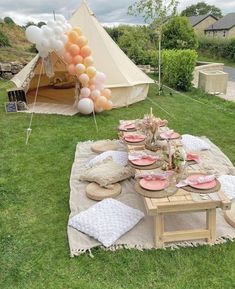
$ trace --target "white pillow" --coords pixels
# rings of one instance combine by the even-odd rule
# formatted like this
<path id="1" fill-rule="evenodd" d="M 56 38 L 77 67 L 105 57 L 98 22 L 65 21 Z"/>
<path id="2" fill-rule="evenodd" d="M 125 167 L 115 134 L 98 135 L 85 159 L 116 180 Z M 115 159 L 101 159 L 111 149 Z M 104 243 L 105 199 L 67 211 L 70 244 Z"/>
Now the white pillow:
<path id="1" fill-rule="evenodd" d="M 198 137 L 192 136 L 193 135 L 184 134 L 186 135 L 182 135 L 182 142 L 184 147 L 186 151 L 187 152 L 194 151 L 210 150 L 211 148 L 211 146 L 206 142 Z"/>
<path id="2" fill-rule="evenodd" d="M 125 166 L 127 165 L 128 161 L 128 154 L 127 152 L 115 151 L 110 150 L 102 153 L 90 160 L 87 165 L 90 167 L 92 167 L 96 164 L 100 162 L 109 157 L 112 157 L 113 161 L 120 165 Z"/>
<path id="3" fill-rule="evenodd" d="M 88 209 L 76 215 L 69 220 L 69 226 L 70 226 L 96 239 L 100 242 L 106 247 L 110 246 L 124 234 L 135 226 L 144 216 L 143 212 L 132 208 L 114 199 L 108 198 L 92 206 Z"/>
<path id="4" fill-rule="evenodd" d="M 235 198 L 235 176 L 229 175 L 223 175 L 218 178 L 218 179 L 221 184 L 221 189 L 230 200 L 234 200 Z"/>

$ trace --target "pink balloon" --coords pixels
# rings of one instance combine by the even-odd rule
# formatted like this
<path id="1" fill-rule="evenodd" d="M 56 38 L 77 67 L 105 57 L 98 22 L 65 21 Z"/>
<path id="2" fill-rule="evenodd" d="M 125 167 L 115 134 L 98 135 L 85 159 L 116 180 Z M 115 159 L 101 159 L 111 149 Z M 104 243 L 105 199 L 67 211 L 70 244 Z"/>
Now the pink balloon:
<path id="1" fill-rule="evenodd" d="M 96 83 L 95 88 L 100 91 L 104 90 L 104 85 L 102 84 L 97 84 Z"/>
<path id="2" fill-rule="evenodd" d="M 86 98 L 90 96 L 91 92 L 89 88 L 85 87 L 81 89 L 80 94 L 81 97 Z"/>
<path id="3" fill-rule="evenodd" d="M 70 64 L 69 66 L 68 64 L 68 70 L 69 74 L 74 75 L 76 75 L 76 69 L 74 64 Z"/>
<path id="4" fill-rule="evenodd" d="M 106 77 L 104 73 L 97 71 L 95 78 L 95 82 L 98 83 L 104 83 L 106 79 Z"/>

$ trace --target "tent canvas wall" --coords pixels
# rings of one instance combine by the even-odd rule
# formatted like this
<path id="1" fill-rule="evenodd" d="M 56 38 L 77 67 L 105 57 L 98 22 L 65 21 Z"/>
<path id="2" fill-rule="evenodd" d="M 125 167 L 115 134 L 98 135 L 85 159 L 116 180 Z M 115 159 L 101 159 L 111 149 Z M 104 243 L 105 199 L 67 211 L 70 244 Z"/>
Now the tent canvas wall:
<path id="1" fill-rule="evenodd" d="M 112 89 L 114 107 L 122 107 L 145 99 L 147 95 L 150 83 L 153 83 L 153 80 L 140 70 L 125 54 L 117 45 L 99 23 L 92 12 L 83 1 L 80 8 L 74 13 L 69 22 L 74 27 L 80 26 L 83 32 L 88 39 L 88 43 L 92 50 L 92 55 L 94 59 L 94 66 L 100 71 L 104 72 L 107 76 L 106 87 Z M 54 85 L 59 79 L 63 82 L 70 82 L 69 76 L 64 62 L 56 53 L 52 53 L 50 57 L 54 68 L 55 76 L 51 78 L 48 77 L 43 69 L 38 95 L 37 102 L 52 103 L 60 103 L 70 105 L 74 104 L 75 87 L 68 89 L 56 89 Z M 38 80 L 41 65 L 41 61 L 37 55 L 33 60 L 20 71 L 12 80 L 18 88 L 22 87 L 26 90 L 27 102 L 32 102 Z"/>

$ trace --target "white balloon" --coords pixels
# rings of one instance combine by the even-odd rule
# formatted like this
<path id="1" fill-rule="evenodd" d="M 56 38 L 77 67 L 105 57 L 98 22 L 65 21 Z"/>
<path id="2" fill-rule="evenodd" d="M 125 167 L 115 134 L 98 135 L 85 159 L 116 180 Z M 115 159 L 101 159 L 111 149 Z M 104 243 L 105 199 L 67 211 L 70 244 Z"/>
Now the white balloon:
<path id="1" fill-rule="evenodd" d="M 66 43 L 68 40 L 68 36 L 64 34 L 62 36 L 61 34 L 60 40 L 64 43 Z"/>
<path id="2" fill-rule="evenodd" d="M 26 37 L 31 43 L 35 43 L 35 44 L 41 41 L 43 32 L 39 27 L 32 25 L 31 25 L 26 28 Z"/>
<path id="3" fill-rule="evenodd" d="M 63 29 L 58 25 L 56 26 L 55 26 L 53 30 L 55 34 L 59 35 L 58 36 L 63 34 Z"/>
<path id="4" fill-rule="evenodd" d="M 65 17 L 61 14 L 57 15 L 56 16 L 56 21 L 61 21 L 59 22 L 65 23 L 66 21 Z"/>
<path id="5" fill-rule="evenodd" d="M 51 48 L 55 49 L 56 50 L 61 50 L 64 46 L 63 42 L 59 40 L 53 39 L 51 41 Z"/>
<path id="6" fill-rule="evenodd" d="M 50 49 L 50 41 L 46 38 L 44 38 L 41 42 L 41 47 L 42 45 L 43 49 Z"/>
<path id="7" fill-rule="evenodd" d="M 54 28 L 56 25 L 56 21 L 52 20 L 50 20 L 47 22 L 47 26 L 51 28 Z"/>
<path id="8" fill-rule="evenodd" d="M 39 50 L 38 52 L 39 54 L 42 58 L 46 58 L 49 54 L 48 51 L 43 50 Z"/>
<path id="9" fill-rule="evenodd" d="M 83 114 L 87 115 L 92 113 L 94 109 L 94 104 L 92 100 L 88 98 L 85 98 L 81 99 L 78 103 L 78 109 L 81 114 Z"/>
<path id="10" fill-rule="evenodd" d="M 41 26 L 43 27 L 41 28 L 43 31 L 45 35 L 46 36 L 47 36 L 51 37 L 53 34 L 53 30 L 49 27 L 47 25 L 43 25 L 45 26 Z"/>

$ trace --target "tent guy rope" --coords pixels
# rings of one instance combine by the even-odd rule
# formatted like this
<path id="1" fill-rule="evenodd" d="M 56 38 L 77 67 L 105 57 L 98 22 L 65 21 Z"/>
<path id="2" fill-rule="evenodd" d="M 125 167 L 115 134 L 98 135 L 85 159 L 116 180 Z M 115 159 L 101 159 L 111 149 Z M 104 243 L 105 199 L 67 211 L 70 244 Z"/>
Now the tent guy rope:
<path id="1" fill-rule="evenodd" d="M 29 140 L 32 130 L 32 124 L 35 108 L 36 103 L 38 94 L 39 87 L 41 79 L 42 72 L 43 68 L 43 61 L 42 61 L 39 75 L 38 79 L 37 86 L 34 99 L 33 107 L 30 119 L 29 126 L 27 129 L 26 134 L 26 145 L 28 144 Z"/>

